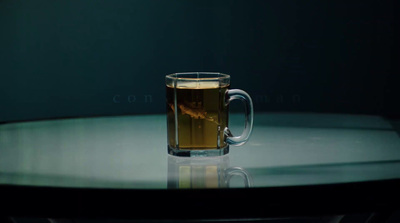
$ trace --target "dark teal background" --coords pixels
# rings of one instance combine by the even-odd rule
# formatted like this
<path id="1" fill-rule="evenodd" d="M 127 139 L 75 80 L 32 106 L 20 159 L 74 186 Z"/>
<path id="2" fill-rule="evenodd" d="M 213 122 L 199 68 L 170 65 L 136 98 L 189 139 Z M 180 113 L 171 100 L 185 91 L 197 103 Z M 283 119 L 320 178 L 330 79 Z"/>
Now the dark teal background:
<path id="1" fill-rule="evenodd" d="M 81 116 L 154 113 L 165 113 L 165 97 L 164 76 L 169 73 L 191 71 L 216 71 L 232 74 L 232 87 L 246 90 L 252 95 L 256 111 L 317 112 L 372 114 L 398 117 L 398 71 L 399 56 L 398 51 L 398 4 L 390 1 L 296 1 L 292 0 L 256 1 L 153 0 L 127 1 L 104 0 L 60 1 L 47 0 L 27 1 L 2 0 L 0 6 L 0 121 L 6 121 Z"/>

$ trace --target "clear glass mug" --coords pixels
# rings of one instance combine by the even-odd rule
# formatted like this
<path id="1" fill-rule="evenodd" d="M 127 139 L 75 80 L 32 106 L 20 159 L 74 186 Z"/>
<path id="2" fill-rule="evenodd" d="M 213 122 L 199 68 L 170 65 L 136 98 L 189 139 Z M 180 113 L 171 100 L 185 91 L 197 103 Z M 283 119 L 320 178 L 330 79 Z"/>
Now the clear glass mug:
<path id="1" fill-rule="evenodd" d="M 229 153 L 229 145 L 239 146 L 244 144 L 249 138 L 251 134 L 253 126 L 253 104 L 251 98 L 245 91 L 237 89 L 227 89 L 230 85 L 230 76 L 226 74 L 205 72 L 193 72 L 189 73 L 177 73 L 166 75 L 167 115 L 168 153 L 177 156 L 219 156 Z M 241 136 L 233 136 L 228 127 L 229 105 L 231 101 L 237 99 L 241 100 L 245 108 L 245 126 Z"/>

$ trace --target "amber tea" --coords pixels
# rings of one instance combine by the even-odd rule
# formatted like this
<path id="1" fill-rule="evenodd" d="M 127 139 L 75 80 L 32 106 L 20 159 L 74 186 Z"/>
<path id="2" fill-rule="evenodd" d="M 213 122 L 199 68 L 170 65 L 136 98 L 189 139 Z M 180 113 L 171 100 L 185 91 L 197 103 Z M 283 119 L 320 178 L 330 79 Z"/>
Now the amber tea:
<path id="1" fill-rule="evenodd" d="M 224 140 L 224 134 L 223 130 L 227 127 L 228 117 L 228 109 L 225 100 L 225 96 L 228 86 L 219 87 L 217 83 L 204 83 L 200 85 L 179 87 L 173 88 L 167 85 L 167 108 L 168 130 L 168 137 L 169 145 L 183 149 L 197 149 L 201 150 L 221 148 L 226 147 L 226 143 Z M 173 102 L 176 98 L 176 103 Z"/>

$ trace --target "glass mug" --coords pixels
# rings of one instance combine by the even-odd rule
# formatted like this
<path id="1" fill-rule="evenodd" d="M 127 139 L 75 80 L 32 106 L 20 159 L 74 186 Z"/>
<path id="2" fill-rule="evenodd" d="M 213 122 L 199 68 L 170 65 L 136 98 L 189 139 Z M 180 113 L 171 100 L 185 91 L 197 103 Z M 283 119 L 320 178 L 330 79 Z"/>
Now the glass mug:
<path id="1" fill-rule="evenodd" d="M 237 89 L 227 89 L 230 85 L 230 76 L 226 74 L 205 72 L 193 72 L 189 73 L 177 73 L 166 75 L 167 115 L 168 153 L 177 156 L 218 156 L 227 154 L 229 151 L 229 145 L 239 146 L 244 144 L 248 140 L 253 128 L 253 106 L 251 98 L 245 91 Z M 244 102 L 245 110 L 245 126 L 241 136 L 233 136 L 228 127 L 229 103 L 236 98 Z"/>

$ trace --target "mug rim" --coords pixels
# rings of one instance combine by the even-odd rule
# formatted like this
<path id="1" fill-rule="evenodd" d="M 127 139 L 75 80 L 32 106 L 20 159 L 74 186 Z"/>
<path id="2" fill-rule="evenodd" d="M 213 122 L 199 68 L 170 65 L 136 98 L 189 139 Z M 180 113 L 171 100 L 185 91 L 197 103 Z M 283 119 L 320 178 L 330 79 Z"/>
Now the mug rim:
<path id="1" fill-rule="evenodd" d="M 166 75 L 167 80 L 168 79 L 175 80 L 181 80 L 185 81 L 185 80 L 189 81 L 200 80 L 206 80 L 210 81 L 212 80 L 216 80 L 220 81 L 230 79 L 230 75 L 224 73 L 216 72 L 177 72 L 179 73 L 174 73 Z M 203 75 L 209 75 L 214 77 L 189 77 L 193 75 L 198 75 L 196 76 Z"/>

